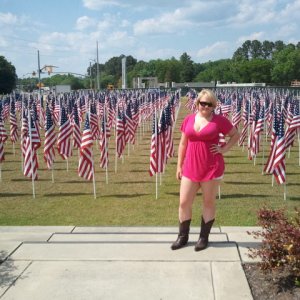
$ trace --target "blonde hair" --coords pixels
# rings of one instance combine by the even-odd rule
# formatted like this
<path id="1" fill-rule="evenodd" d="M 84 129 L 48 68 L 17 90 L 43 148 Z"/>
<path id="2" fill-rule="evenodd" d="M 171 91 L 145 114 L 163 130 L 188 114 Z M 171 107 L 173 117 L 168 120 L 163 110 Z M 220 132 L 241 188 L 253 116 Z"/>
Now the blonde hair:
<path id="1" fill-rule="evenodd" d="M 208 89 L 202 89 L 198 94 L 196 101 L 196 106 L 198 106 L 200 101 L 201 101 L 201 97 L 202 98 L 205 96 L 207 96 L 210 100 L 213 105 L 214 109 L 217 105 L 217 98 L 213 91 Z"/>

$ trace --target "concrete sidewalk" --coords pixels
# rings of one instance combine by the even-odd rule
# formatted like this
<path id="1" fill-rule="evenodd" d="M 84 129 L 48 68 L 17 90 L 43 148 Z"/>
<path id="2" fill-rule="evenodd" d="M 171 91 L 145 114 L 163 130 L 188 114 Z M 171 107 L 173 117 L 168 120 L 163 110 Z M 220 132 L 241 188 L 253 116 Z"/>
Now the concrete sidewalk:
<path id="1" fill-rule="evenodd" d="M 187 247 L 176 251 L 170 250 L 170 245 L 176 238 L 178 228 L 172 227 L 112 227 L 32 226 L 20 227 L 9 226 L 0 228 L 0 299 L 28 299 L 32 300 L 75 299 L 185 299 L 227 299 L 253 299 L 241 263 L 250 261 L 247 255 L 247 247 L 256 247 L 260 244 L 245 232 L 258 229 L 258 227 L 214 227 L 210 236 L 210 245 L 206 250 L 199 252 L 194 252 L 194 245 L 197 240 L 199 232 L 199 228 L 191 228 L 190 241 Z"/>

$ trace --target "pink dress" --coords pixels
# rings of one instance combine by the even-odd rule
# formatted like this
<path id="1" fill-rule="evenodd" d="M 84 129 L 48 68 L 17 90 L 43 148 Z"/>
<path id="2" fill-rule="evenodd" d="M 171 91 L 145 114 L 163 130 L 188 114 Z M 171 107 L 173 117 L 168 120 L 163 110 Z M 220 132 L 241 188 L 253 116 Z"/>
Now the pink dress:
<path id="1" fill-rule="evenodd" d="M 213 154 L 210 150 L 211 145 L 219 143 L 219 133 L 228 134 L 233 127 L 230 121 L 226 118 L 220 115 L 213 115 L 212 120 L 203 128 L 198 133 L 194 128 L 195 118 L 196 114 L 189 114 L 184 120 L 181 126 L 181 131 L 188 137 L 188 142 L 183 165 L 183 170 L 182 175 L 195 182 L 204 182 L 223 176 L 225 167 L 223 156 L 222 154 Z"/>

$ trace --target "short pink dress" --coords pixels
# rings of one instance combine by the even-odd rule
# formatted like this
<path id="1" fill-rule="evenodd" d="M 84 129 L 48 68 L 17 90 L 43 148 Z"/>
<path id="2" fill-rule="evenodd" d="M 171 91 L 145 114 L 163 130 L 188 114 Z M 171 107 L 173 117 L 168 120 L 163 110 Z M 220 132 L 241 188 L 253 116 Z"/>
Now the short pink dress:
<path id="1" fill-rule="evenodd" d="M 182 175 L 195 182 L 204 182 L 223 176 L 225 167 L 223 156 L 222 154 L 213 154 L 210 150 L 211 145 L 219 143 L 219 133 L 226 135 L 233 127 L 232 123 L 226 118 L 220 115 L 213 115 L 212 120 L 203 128 L 198 133 L 194 128 L 195 118 L 196 114 L 189 114 L 184 120 L 181 126 L 181 131 L 188 137 L 188 143 L 184 160 Z"/>

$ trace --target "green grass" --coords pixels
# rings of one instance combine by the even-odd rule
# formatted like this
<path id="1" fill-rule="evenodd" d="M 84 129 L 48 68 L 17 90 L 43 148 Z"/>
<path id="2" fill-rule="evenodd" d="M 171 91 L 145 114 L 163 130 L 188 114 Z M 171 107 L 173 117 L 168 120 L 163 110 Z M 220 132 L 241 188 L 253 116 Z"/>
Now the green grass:
<path id="1" fill-rule="evenodd" d="M 79 226 L 114 225 L 176 225 L 178 221 L 179 182 L 175 179 L 176 157 L 172 158 L 167 165 L 165 173 L 161 177 L 161 184 L 158 188 L 158 199 L 155 198 L 156 190 L 155 177 L 150 177 L 148 173 L 149 165 L 150 141 L 150 124 L 144 134 L 138 133 L 138 144 L 130 148 L 130 156 L 126 148 L 123 164 L 119 158 L 117 174 L 115 172 L 114 141 L 110 141 L 110 161 L 108 177 L 109 185 L 105 181 L 105 171 L 99 168 L 99 150 L 94 147 L 96 170 L 96 188 L 97 198 L 93 199 L 93 184 L 78 177 L 77 172 L 78 156 L 76 152 L 69 162 L 69 172 L 66 171 L 66 162 L 56 155 L 54 175 L 55 182 L 52 183 L 51 172 L 46 170 L 42 155 L 42 149 L 39 150 L 39 180 L 35 182 L 36 199 L 32 197 L 32 181 L 22 176 L 19 144 L 16 145 L 15 156 L 10 141 L 5 146 L 5 161 L 2 165 L 2 180 L 0 184 L 0 225 L 75 225 Z M 225 176 L 221 186 L 221 199 L 217 201 L 217 212 L 216 225 L 225 225 L 239 226 L 256 225 L 256 213 L 259 208 L 265 205 L 272 208 L 286 207 L 289 213 L 293 213 L 294 207 L 300 208 L 299 180 L 300 168 L 298 164 L 298 143 L 292 149 L 286 164 L 287 178 L 287 201 L 283 200 L 284 187 L 276 184 L 272 188 L 270 175 L 261 175 L 262 167 L 262 153 L 256 158 L 256 165 L 247 159 L 247 151 L 235 146 L 225 157 L 226 167 Z M 201 191 L 194 204 L 193 211 L 193 225 L 198 226 L 201 212 Z M 180 136 L 179 127 L 184 116 L 188 113 L 182 104 L 176 127 L 174 140 L 176 151 Z M 265 145 L 265 162 L 268 156 L 269 143 Z"/>

